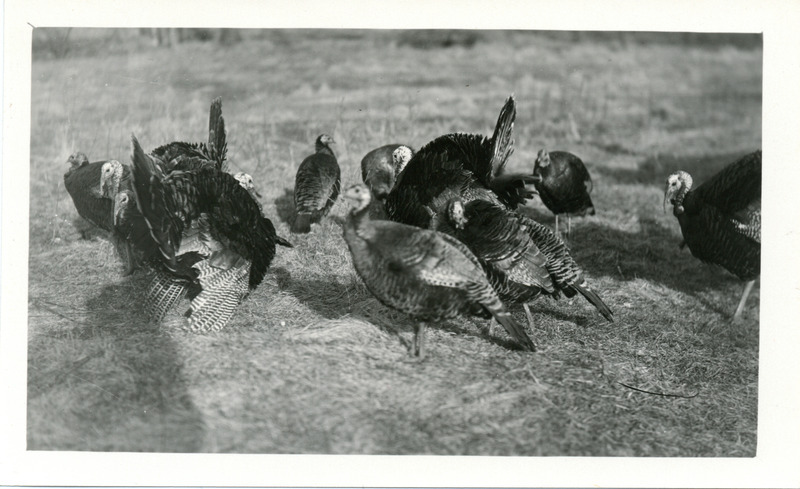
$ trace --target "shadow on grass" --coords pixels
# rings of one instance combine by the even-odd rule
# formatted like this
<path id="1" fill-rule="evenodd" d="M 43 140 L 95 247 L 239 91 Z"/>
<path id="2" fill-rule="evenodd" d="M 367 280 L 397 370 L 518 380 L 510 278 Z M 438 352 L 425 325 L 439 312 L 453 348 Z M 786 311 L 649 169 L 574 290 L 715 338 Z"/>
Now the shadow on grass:
<path id="1" fill-rule="evenodd" d="M 58 377 L 70 384 L 66 406 L 79 421 L 67 431 L 73 439 L 58 440 L 72 449 L 85 450 L 122 451 L 194 452 L 201 449 L 205 430 L 202 416 L 191 399 L 183 369 L 183 362 L 168 328 L 148 323 L 142 310 L 143 296 L 150 278 L 141 272 L 120 282 L 103 286 L 98 294 L 85 302 L 86 314 L 69 333 L 36 337 L 38 341 L 48 341 L 51 348 L 77 351 L 84 358 L 69 363 L 64 370 L 64 357 L 54 359 L 58 368 L 29 377 L 29 398 L 46 395 L 58 385 Z M 44 347 L 30 348 L 41 357 Z M 52 449 L 68 449 L 55 445 Z"/>
<path id="2" fill-rule="evenodd" d="M 290 188 L 284 188 L 284 195 L 280 196 L 275 199 L 275 204 L 278 217 L 281 221 L 291 225 L 294 221 L 296 215 L 294 201 L 294 191 Z"/>
<path id="3" fill-rule="evenodd" d="M 746 154 L 756 150 L 758 148 L 753 148 L 747 151 L 692 157 L 677 157 L 669 155 L 655 156 L 641 162 L 636 169 L 596 167 L 593 171 L 608 177 L 616 183 L 627 184 L 633 184 L 654 185 L 662 188 L 665 184 L 667 177 L 672 173 L 679 170 L 684 170 L 692 176 L 696 186 L 707 180 L 727 165 L 734 162 Z"/>
<path id="4" fill-rule="evenodd" d="M 293 277 L 288 270 L 282 267 L 277 267 L 272 270 L 279 288 L 289 293 L 313 310 L 319 315 L 327 319 L 338 319 L 350 312 L 351 297 L 347 286 L 344 286 L 335 279 L 333 273 L 329 279 L 321 278 L 303 278 Z"/>

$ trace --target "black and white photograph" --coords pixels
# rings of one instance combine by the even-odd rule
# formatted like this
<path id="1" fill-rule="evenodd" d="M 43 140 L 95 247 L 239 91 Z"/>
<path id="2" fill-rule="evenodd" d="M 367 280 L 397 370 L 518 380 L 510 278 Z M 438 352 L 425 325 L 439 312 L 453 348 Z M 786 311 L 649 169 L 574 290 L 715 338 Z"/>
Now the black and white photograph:
<path id="1" fill-rule="evenodd" d="M 151 11 L 80 16 L 90 5 L 60 6 L 69 18 L 22 9 L 6 20 L 6 38 L 27 23 L 23 39 L 5 43 L 1 364 L 10 395 L 8 460 L 51 460 L 59 468 L 97 465 L 95 457 L 111 457 L 101 473 L 22 479 L 31 470 L 15 463 L 13 484 L 99 485 L 524 486 L 723 486 L 745 471 L 738 483 L 790 488 L 800 474 L 774 469 L 795 456 L 779 447 L 798 442 L 797 418 L 771 415 L 797 406 L 797 362 L 783 363 L 797 344 L 798 274 L 787 238 L 796 243 L 796 197 L 798 120 L 771 116 L 798 108 L 797 94 L 778 83 L 798 74 L 798 37 L 787 27 L 798 6 L 779 2 L 748 21 L 749 1 L 729 21 L 708 18 L 709 26 L 599 20 L 570 24 L 543 6 L 551 22 L 517 23 L 508 11 L 497 20 L 446 22 L 436 15 L 459 4 L 441 3 L 422 22 L 381 22 L 379 4 L 364 4 L 365 16 L 320 26 L 315 1 L 256 20 L 247 13 L 271 11 L 266 3 L 199 3 L 196 8 L 220 7 L 240 23 L 205 12 L 188 20 Z M 112 2 L 122 9 L 156 3 Z M 788 36 L 789 44 L 771 42 L 771 33 Z M 150 465 L 171 472 L 135 473 Z M 766 208 L 762 256 L 762 192 Z M 179 13 L 187 1 L 164 7 Z"/>

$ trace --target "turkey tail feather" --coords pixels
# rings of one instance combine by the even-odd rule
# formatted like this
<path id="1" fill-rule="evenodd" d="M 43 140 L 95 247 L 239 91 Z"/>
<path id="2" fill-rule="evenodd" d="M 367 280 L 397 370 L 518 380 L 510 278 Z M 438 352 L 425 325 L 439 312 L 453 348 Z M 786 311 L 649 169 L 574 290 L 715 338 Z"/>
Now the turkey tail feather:
<path id="1" fill-rule="evenodd" d="M 574 284 L 573 287 L 585 297 L 588 301 L 594 305 L 607 321 L 613 323 L 614 321 L 612 312 L 610 309 L 594 291 L 583 285 Z"/>
<path id="2" fill-rule="evenodd" d="M 514 151 L 512 134 L 516 113 L 515 102 L 512 94 L 507 100 L 500 112 L 498 119 L 492 138 L 492 174 L 495 176 L 502 173 L 509 158 Z"/>

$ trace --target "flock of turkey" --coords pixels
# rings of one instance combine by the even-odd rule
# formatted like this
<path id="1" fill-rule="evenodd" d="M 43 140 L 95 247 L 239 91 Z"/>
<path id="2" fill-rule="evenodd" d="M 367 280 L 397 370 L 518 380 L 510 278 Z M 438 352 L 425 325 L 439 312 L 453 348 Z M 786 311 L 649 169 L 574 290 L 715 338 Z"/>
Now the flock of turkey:
<path id="1" fill-rule="evenodd" d="M 506 165 L 514 150 L 512 133 L 516 112 L 513 95 L 503 105 L 492 137 L 459 133 L 438 137 L 415 152 L 407 144 L 384 145 L 368 153 L 361 162 L 363 184 L 353 185 L 341 194 L 351 205 L 343 229 L 354 267 L 371 293 L 384 304 L 408 314 L 415 320 L 413 358 L 423 359 L 425 324 L 468 314 L 498 321 L 523 350 L 537 350 L 525 327 L 513 319 L 506 305 L 521 304 L 526 312 L 531 332 L 533 326 L 528 304 L 541 294 L 553 297 L 582 295 L 607 321 L 614 322 L 612 311 L 589 285 L 558 233 L 558 217 L 594 214 L 591 177 L 580 158 L 568 152 L 540 150 L 532 172 L 506 172 Z M 211 103 L 207 143 L 172 142 L 146 153 L 134 135 L 130 163 L 111 160 L 91 163 L 83 152 L 70 156 L 64 184 L 81 216 L 108 233 L 129 274 L 142 267 L 152 275 L 144 306 L 153 321 L 158 322 L 185 296 L 191 303 L 185 314 L 187 329 L 199 332 L 223 329 L 241 302 L 262 282 L 278 246 L 293 247 L 264 215 L 250 174 L 229 174 L 225 125 L 219 97 Z M 723 266 L 748 283 L 733 319 L 739 320 L 749 291 L 760 272 L 761 151 L 755 151 L 730 165 L 695 189 L 687 172 L 676 172 L 668 177 L 663 205 L 670 201 L 689 249 L 698 259 Z M 334 138 L 324 133 L 316 139 L 315 152 L 303 160 L 297 171 L 294 192 L 296 216 L 291 232 L 306 233 L 329 212 L 341 192 L 341 172 L 331 145 Z M 556 217 L 556 232 L 516 210 L 537 194 Z"/>

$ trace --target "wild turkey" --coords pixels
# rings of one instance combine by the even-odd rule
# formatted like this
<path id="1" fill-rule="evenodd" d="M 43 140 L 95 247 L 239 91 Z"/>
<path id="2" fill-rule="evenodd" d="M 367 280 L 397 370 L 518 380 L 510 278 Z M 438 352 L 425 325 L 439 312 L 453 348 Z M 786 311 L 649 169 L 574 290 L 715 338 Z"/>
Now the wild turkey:
<path id="1" fill-rule="evenodd" d="M 395 178 L 402 169 L 398 169 L 395 163 L 394 152 L 402 147 L 398 155 L 408 155 L 413 156 L 413 149 L 405 145 L 397 144 L 388 144 L 372 150 L 365 155 L 361 162 L 361 166 L 362 180 L 368 187 L 372 193 L 373 199 L 383 201 L 386 197 L 394 185 Z"/>
<path id="2" fill-rule="evenodd" d="M 572 258 L 565 244 L 547 227 L 515 212 L 493 203 L 478 199 L 465 203 L 460 199 L 452 199 L 448 206 L 446 226 L 439 227 L 466 244 L 486 268 L 503 271 L 501 276 L 489 274 L 492 284 L 506 303 L 522 303 L 531 322 L 527 303 L 540 294 L 549 295 L 557 299 L 561 293 L 571 298 L 580 292 L 609 322 L 613 322 L 613 313 L 596 293 L 590 289 L 583 276 L 582 270 Z"/>
<path id="3" fill-rule="evenodd" d="M 567 236 L 571 229 L 571 216 L 595 215 L 595 209 L 590 196 L 593 186 L 591 177 L 582 160 L 572 153 L 561 151 L 548 152 L 542 148 L 538 153 L 534 166 L 534 175 L 541 177 L 534 185 L 543 203 L 555 216 L 555 231 L 559 234 L 558 219 L 560 214 L 566 214 L 568 219 L 568 225 Z"/>
<path id="4" fill-rule="evenodd" d="M 228 172 L 227 159 L 227 148 L 225 122 L 221 110 L 222 98 L 218 97 L 212 101 L 209 112 L 208 143 L 201 143 L 173 142 L 161 146 L 152 151 L 151 155 L 166 163 L 180 157 L 195 157 L 214 162 L 220 171 Z"/>
<path id="5" fill-rule="evenodd" d="M 664 200 L 665 212 L 668 199 L 673 206 L 673 214 L 677 217 L 684 240 L 680 247 L 687 245 L 694 256 L 705 262 L 719 265 L 746 282 L 742 297 L 733 317 L 733 321 L 740 321 L 745 304 L 756 278 L 760 275 L 761 221 L 761 173 L 762 153 L 758 150 L 741 158 L 723 169 L 710 179 L 693 189 L 692 177 L 685 171 L 674 172 L 667 178 Z"/>
<path id="6" fill-rule="evenodd" d="M 115 231 L 113 209 L 114 204 L 113 196 L 104 191 L 103 176 L 104 169 L 120 163 L 115 160 L 107 160 L 90 163 L 88 158 L 84 153 L 78 152 L 71 155 L 68 159 L 70 166 L 64 176 L 65 187 L 70 195 L 80 216 L 95 226 L 110 233 L 109 238 L 125 266 L 124 276 L 134 272 L 139 267 L 139 259 L 128 241 Z"/>
<path id="7" fill-rule="evenodd" d="M 388 144 L 372 150 L 365 155 L 361 162 L 362 179 L 372 193 L 373 199 L 370 212 L 372 218 L 385 219 L 384 201 L 394 185 L 395 179 L 405 165 L 413 155 L 413 150 L 409 146 L 398 144 Z"/>
<path id="8" fill-rule="evenodd" d="M 166 173 L 163 165 L 144 153 L 136 138 L 132 136 L 133 186 L 141 213 L 150 235 L 135 243 L 143 251 L 157 249 L 159 254 L 150 253 L 149 258 L 156 263 L 157 270 L 146 299 L 151 316 L 158 321 L 185 293 L 191 300 L 191 309 L 186 313 L 190 329 L 194 331 L 218 330 L 225 326 L 237 306 L 246 295 L 260 284 L 275 254 L 276 244 L 291 247 L 290 243 L 276 235 L 272 222 L 262 215 L 257 203 L 234 177 L 218 169 L 215 163 L 195 157 L 180 157 Z"/>
<path id="9" fill-rule="evenodd" d="M 536 179 L 533 175 L 520 173 L 506 174 L 504 170 L 509 157 L 513 152 L 512 130 L 516 112 L 513 96 L 507 100 L 500 113 L 492 138 L 469 134 L 450 134 L 437 138 L 420 149 L 397 177 L 394 187 L 385 200 L 388 217 L 394 221 L 429 229 L 446 209 L 447 202 L 452 198 L 459 197 L 467 201 L 477 198 L 504 205 L 512 210 L 535 194 L 526 186 Z"/>
<path id="10" fill-rule="evenodd" d="M 328 213 L 335 202 L 340 191 L 341 179 L 340 168 L 330 145 L 335 142 L 332 137 L 326 134 L 321 134 L 315 142 L 315 153 L 305 158 L 300 165 L 296 174 L 294 193 L 294 200 L 296 212 L 296 218 L 291 230 L 295 233 L 309 233 L 311 228 L 311 223 L 317 222 Z"/>
<path id="11" fill-rule="evenodd" d="M 425 323 L 453 318 L 461 314 L 479 315 L 483 317 L 494 317 L 523 348 L 535 352 L 535 346 L 522 327 L 510 315 L 488 281 L 478 261 L 460 241 L 441 233 L 388 221 L 374 221 L 370 219 L 368 209 L 371 199 L 369 189 L 360 183 L 349 188 L 344 195 L 351 203 L 352 207 L 344 227 L 344 238 L 351 252 L 355 269 L 373 295 L 386 305 L 408 314 L 418 321 L 415 326 L 414 353 L 419 359 L 425 358 L 424 339 Z"/>

